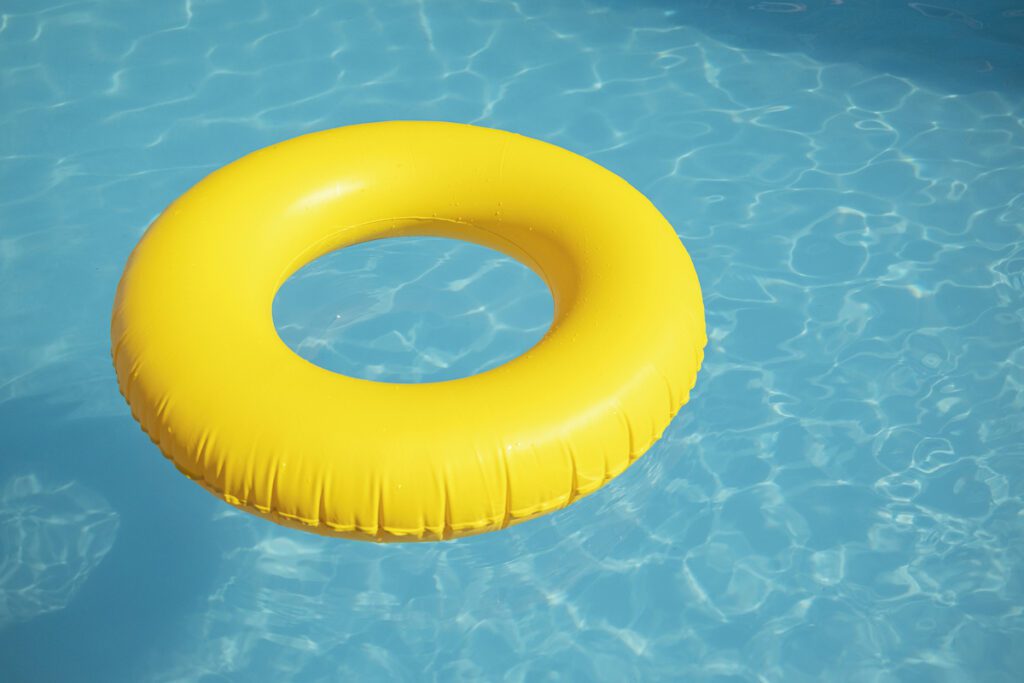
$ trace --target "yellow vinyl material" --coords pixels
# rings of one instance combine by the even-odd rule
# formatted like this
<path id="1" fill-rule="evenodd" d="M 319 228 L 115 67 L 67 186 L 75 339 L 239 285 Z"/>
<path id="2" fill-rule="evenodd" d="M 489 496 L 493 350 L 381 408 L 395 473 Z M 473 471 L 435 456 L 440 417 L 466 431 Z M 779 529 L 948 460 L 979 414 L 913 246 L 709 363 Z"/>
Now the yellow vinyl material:
<path id="1" fill-rule="evenodd" d="M 695 384 L 706 341 L 703 303 L 694 267 L 673 229 L 648 200 L 617 175 L 564 149 L 516 134 L 460 124 L 433 122 L 388 122 L 347 127 L 310 134 L 259 150 L 210 174 L 169 206 L 147 231 L 128 261 L 116 295 L 112 323 L 112 352 L 119 385 L 140 425 L 178 469 L 229 503 L 282 524 L 322 534 L 378 541 L 440 540 L 495 530 L 565 507 L 620 474 L 658 439 Z M 294 271 L 326 253 L 369 240 L 404 236 L 437 236 L 464 240 L 502 251 L 536 270 L 553 292 L 554 322 L 542 340 L 522 356 L 478 375 L 433 384 L 377 383 L 333 373 L 298 357 L 276 334 L 271 311 L 276 291 Z"/>

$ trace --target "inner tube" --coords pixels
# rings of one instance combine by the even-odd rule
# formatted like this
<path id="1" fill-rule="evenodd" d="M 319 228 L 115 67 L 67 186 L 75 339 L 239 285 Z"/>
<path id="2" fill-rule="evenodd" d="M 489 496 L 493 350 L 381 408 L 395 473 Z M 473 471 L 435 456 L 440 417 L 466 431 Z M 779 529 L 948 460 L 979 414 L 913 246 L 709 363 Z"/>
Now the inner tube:
<path id="1" fill-rule="evenodd" d="M 116 294 L 112 319 L 112 354 L 120 390 L 144 430 L 179 470 L 230 504 L 279 523 L 326 535 L 378 541 L 440 540 L 497 530 L 565 507 L 620 474 L 658 439 L 695 384 L 707 338 L 701 294 L 694 266 L 671 226 L 644 196 L 609 170 L 559 147 L 508 132 L 442 122 L 386 122 L 333 129 L 299 137 L 254 152 L 212 173 L 171 204 L 149 228 L 130 256 Z M 406 236 L 459 238 L 500 251 L 531 267 L 549 285 L 555 304 L 553 325 L 527 353 L 484 373 L 451 381 L 417 384 L 383 383 L 340 375 L 303 360 L 280 340 L 272 319 L 272 301 L 281 284 L 300 267 L 329 252 L 371 240 Z"/>

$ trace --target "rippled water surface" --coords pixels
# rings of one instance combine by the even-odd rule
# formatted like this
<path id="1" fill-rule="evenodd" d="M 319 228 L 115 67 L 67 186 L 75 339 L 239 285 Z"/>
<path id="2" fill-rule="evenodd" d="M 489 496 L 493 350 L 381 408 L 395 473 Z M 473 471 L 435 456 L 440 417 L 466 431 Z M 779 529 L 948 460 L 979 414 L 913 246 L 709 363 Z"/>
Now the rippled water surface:
<path id="1" fill-rule="evenodd" d="M 152 2 L 5 0 L 0 6 L 0 660 L 9 681 L 878 681 L 1020 681 L 1024 671 L 1024 8 L 1017 0 L 907 0 L 487 2 Z M 116 389 L 108 351 L 109 315 L 116 281 L 135 242 L 162 208 L 208 172 L 254 149 L 306 132 L 352 123 L 403 118 L 452 120 L 508 129 L 562 145 L 613 169 L 650 197 L 676 228 L 702 278 L 710 343 L 694 396 L 655 448 L 608 487 L 562 512 L 500 533 L 445 544 L 382 546 L 313 537 L 236 512 L 178 475 L 140 431 Z M 281 337 L 305 357 L 339 371 L 376 379 L 416 381 L 465 376 L 503 362 L 535 344 L 551 322 L 551 295 L 526 268 L 486 249 L 447 240 L 410 239 L 367 244 L 320 259 L 285 284 L 273 312 Z"/>

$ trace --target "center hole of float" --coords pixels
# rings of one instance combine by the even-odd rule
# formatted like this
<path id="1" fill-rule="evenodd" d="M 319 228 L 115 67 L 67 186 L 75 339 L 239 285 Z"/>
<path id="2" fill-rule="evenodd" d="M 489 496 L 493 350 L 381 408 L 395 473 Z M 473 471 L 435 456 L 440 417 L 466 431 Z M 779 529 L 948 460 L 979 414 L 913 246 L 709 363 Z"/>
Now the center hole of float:
<path id="1" fill-rule="evenodd" d="M 325 369 L 352 377 L 392 383 L 438 382 L 470 376 L 492 369 L 526 352 L 540 340 L 553 323 L 553 300 L 549 288 L 537 274 L 515 259 L 488 248 L 460 240 L 431 237 L 403 237 L 368 242 L 332 252 L 304 266 L 283 284 L 273 302 L 273 318 L 279 337 L 299 356 Z"/>

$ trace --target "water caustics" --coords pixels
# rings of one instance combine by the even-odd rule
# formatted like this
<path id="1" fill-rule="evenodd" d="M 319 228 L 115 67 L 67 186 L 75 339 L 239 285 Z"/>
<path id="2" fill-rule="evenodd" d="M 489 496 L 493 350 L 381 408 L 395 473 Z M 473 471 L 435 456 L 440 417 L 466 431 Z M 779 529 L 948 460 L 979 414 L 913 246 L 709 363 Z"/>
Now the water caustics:
<path id="1" fill-rule="evenodd" d="M 0 628 L 64 608 L 112 548 L 117 535 L 119 516 L 102 496 L 75 481 L 54 485 L 40 480 L 37 476 L 29 474 L 9 479 L 0 490 Z"/>

